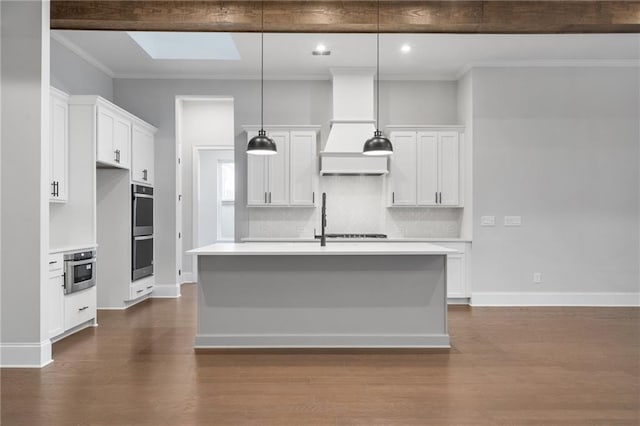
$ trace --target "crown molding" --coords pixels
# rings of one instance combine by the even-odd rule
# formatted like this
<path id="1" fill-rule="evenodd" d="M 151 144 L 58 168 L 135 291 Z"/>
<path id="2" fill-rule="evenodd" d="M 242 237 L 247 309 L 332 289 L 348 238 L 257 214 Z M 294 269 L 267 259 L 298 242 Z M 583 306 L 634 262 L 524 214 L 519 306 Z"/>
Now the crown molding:
<path id="1" fill-rule="evenodd" d="M 108 67 L 93 56 L 62 35 L 54 31 L 50 31 L 50 36 L 65 47 L 78 56 L 93 66 L 97 68 L 111 78 L 114 78 L 115 72 Z"/>
<path id="2" fill-rule="evenodd" d="M 455 75 L 455 79 L 458 80 L 471 70 L 475 68 L 504 68 L 543 67 L 550 68 L 559 67 L 640 67 L 640 60 L 632 59 L 617 59 L 595 60 L 574 59 L 570 60 L 507 60 L 470 62 L 461 67 Z"/>

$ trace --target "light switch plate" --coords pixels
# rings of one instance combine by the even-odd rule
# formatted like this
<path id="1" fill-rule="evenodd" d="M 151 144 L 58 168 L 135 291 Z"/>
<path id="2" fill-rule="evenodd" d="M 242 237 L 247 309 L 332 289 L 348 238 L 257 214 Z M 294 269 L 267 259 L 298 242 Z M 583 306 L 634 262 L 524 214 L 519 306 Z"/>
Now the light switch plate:
<path id="1" fill-rule="evenodd" d="M 495 216 L 481 216 L 481 226 L 495 226 Z"/>
<path id="2" fill-rule="evenodd" d="M 504 225 L 507 226 L 521 226 L 522 223 L 521 216 L 505 216 L 504 219 Z"/>

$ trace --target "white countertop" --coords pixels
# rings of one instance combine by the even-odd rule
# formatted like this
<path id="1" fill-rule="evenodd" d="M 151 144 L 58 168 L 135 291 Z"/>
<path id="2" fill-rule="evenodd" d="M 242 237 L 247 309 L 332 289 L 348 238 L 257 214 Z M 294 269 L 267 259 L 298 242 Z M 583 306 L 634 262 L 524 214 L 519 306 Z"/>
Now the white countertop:
<path id="1" fill-rule="evenodd" d="M 328 238 L 327 241 L 330 242 L 371 243 L 369 242 L 381 243 L 398 242 L 396 243 L 413 242 L 429 242 L 436 243 L 440 242 L 444 243 L 449 242 L 459 242 L 463 243 L 468 242 L 472 242 L 472 240 L 467 238 L 448 237 L 390 237 L 383 239 L 372 238 L 364 239 L 332 238 Z M 240 241 L 245 242 L 313 242 L 318 240 L 311 238 L 287 237 L 245 237 Z"/>
<path id="2" fill-rule="evenodd" d="M 78 245 L 74 245 L 52 248 L 50 248 L 49 252 L 50 254 L 63 253 L 91 250 L 96 249 L 98 245 L 95 243 L 89 243 L 91 244 Z"/>
<path id="3" fill-rule="evenodd" d="M 233 243 L 219 243 L 206 246 L 187 251 L 187 254 L 196 255 L 442 255 L 458 253 L 457 251 L 429 243 L 407 242 L 398 243 L 388 242 L 375 242 L 343 243 L 335 244 L 328 241 L 326 247 L 321 247 L 319 242 L 310 243 L 298 242 L 283 242 Z"/>

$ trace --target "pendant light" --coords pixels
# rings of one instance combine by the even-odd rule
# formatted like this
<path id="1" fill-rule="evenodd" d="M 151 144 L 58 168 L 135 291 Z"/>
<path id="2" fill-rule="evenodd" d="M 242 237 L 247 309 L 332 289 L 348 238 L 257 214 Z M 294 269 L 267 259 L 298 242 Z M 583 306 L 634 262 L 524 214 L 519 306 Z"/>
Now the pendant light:
<path id="1" fill-rule="evenodd" d="M 380 1 L 378 0 L 377 5 L 377 69 L 376 73 L 377 89 L 377 98 L 376 102 L 377 106 L 376 129 L 372 138 L 368 139 L 364 144 L 363 150 L 363 154 L 369 156 L 385 156 L 393 154 L 393 148 L 389 139 L 384 136 L 382 132 L 378 129 L 379 123 L 379 116 L 380 104 L 379 100 L 380 94 L 380 79 L 379 75 L 380 63 L 379 55 L 380 51 L 379 47 L 380 29 Z"/>
<path id="2" fill-rule="evenodd" d="M 247 148 L 247 153 L 254 155 L 272 155 L 277 154 L 277 148 L 275 142 L 266 135 L 264 128 L 264 47 L 264 0 L 261 3 L 262 8 L 261 15 L 261 127 L 257 136 L 253 137 L 248 143 Z"/>

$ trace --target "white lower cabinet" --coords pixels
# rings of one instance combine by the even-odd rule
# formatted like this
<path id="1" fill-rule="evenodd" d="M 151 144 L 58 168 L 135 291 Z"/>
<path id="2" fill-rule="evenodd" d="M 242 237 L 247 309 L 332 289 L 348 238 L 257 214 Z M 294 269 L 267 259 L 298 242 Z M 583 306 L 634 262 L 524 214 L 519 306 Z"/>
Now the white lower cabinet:
<path id="1" fill-rule="evenodd" d="M 129 300 L 134 300 L 147 295 L 153 291 L 154 285 L 153 276 L 148 279 L 143 279 L 136 281 L 131 284 L 130 289 Z"/>
<path id="2" fill-rule="evenodd" d="M 97 303 L 97 298 L 96 287 L 94 287 L 67 295 L 64 298 L 64 327 L 66 331 L 92 319 L 96 317 Z"/>
<path id="3" fill-rule="evenodd" d="M 457 250 L 459 253 L 447 255 L 447 294 L 448 298 L 470 298 L 470 275 L 469 271 L 471 254 L 471 243 L 467 242 L 432 242 L 436 245 Z"/>

